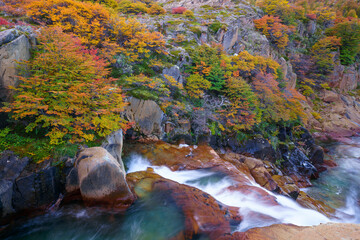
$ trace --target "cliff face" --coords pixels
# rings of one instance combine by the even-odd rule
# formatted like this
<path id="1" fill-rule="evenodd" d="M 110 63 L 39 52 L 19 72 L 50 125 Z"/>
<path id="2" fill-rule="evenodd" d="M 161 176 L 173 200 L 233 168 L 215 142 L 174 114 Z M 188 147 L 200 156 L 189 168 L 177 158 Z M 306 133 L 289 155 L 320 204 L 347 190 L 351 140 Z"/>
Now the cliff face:
<path id="1" fill-rule="evenodd" d="M 191 9 L 197 9 L 205 5 L 215 7 L 219 7 L 226 6 L 231 7 L 235 5 L 233 1 L 229 0 L 192 0 L 194 1 L 188 0 L 171 1 L 161 0 L 157 0 L 157 2 L 163 5 L 165 9 L 171 9 L 175 7 L 185 7 Z"/>
<path id="2" fill-rule="evenodd" d="M 18 66 L 18 61 L 24 60 L 26 61 L 30 59 L 30 43 L 26 36 L 22 34 L 17 30 L 13 29 L 9 29 L 2 32 L 0 32 L 0 101 L 2 102 L 8 100 L 11 94 L 8 87 L 12 86 L 12 87 L 16 86 L 18 82 L 18 78 L 19 72 L 17 68 Z"/>
<path id="3" fill-rule="evenodd" d="M 359 66 L 358 64 L 354 64 L 350 66 L 336 65 L 333 72 L 329 77 L 329 81 L 331 82 L 331 86 L 335 88 L 339 88 L 340 91 L 346 93 L 349 91 L 355 90 L 358 86 L 360 83 L 360 73 Z"/>

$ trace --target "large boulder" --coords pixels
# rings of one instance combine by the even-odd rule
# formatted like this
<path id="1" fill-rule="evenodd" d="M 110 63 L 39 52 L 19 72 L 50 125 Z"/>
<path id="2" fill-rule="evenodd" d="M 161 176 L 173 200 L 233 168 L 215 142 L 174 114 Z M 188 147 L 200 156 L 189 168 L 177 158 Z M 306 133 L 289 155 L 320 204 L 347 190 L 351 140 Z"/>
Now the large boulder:
<path id="1" fill-rule="evenodd" d="M 83 199 L 88 202 L 102 202 L 120 204 L 128 204 L 132 199 L 132 194 L 125 179 L 126 173 L 122 165 L 107 151 L 101 147 L 95 147 L 91 148 L 86 148 L 79 153 L 75 163 L 75 167 L 71 171 L 67 178 L 66 190 L 69 192 L 79 189 Z"/>
<path id="2" fill-rule="evenodd" d="M 12 196 L 13 190 L 12 192 L 13 186 L 13 182 L 8 180 L 3 179 L 1 180 L 0 181 L 0 217 L 3 217 L 15 212 L 15 211 L 12 206 Z"/>
<path id="3" fill-rule="evenodd" d="M 258 159 L 247 157 L 245 157 L 244 163 L 246 164 L 249 169 L 251 174 L 257 183 L 268 190 L 276 192 L 280 191 L 279 190 L 279 188 L 277 184 L 272 178 L 270 174 L 265 167 L 263 161 L 262 161 Z"/>
<path id="4" fill-rule="evenodd" d="M 290 88 L 294 89 L 296 85 L 297 76 L 293 71 L 291 63 L 286 61 L 282 56 L 279 61 L 280 64 L 285 78 L 284 80 L 287 82 L 287 86 Z"/>
<path id="5" fill-rule="evenodd" d="M 61 169 L 56 166 L 51 166 L 51 161 L 44 161 L 41 163 L 31 163 L 28 157 L 20 158 L 10 151 L 4 151 L 0 156 L 0 217 L 6 217 L 1 220 L 0 224 L 6 224 L 10 217 L 14 216 L 18 216 L 24 212 L 36 213 L 34 210 L 44 210 L 51 206 L 54 202 L 60 198 L 64 190 L 64 178 Z"/>
<path id="6" fill-rule="evenodd" d="M 288 157 L 286 158 L 284 163 L 283 164 L 283 165 L 288 173 L 298 173 L 301 175 L 306 176 L 310 176 L 316 172 L 317 170 L 310 162 L 309 158 L 305 155 L 305 153 L 295 146 L 289 153 Z"/>
<path id="7" fill-rule="evenodd" d="M 277 158 L 277 153 L 269 142 L 268 140 L 258 138 L 256 139 L 252 139 L 245 142 L 244 145 L 239 146 L 235 151 L 238 152 L 252 155 L 253 157 L 264 160 L 267 160 L 274 163 Z M 238 144 L 237 140 L 234 139 L 235 143 Z"/>
<path id="8" fill-rule="evenodd" d="M 150 138 L 154 137 L 158 139 L 162 139 L 164 134 L 164 124 L 165 114 L 160 108 L 157 103 L 151 100 L 142 100 L 135 98 L 129 98 L 129 104 L 125 110 L 125 115 L 128 119 L 130 121 L 135 123 L 135 129 L 139 131 L 140 133 L 145 135 L 146 137 Z"/>
<path id="9" fill-rule="evenodd" d="M 328 77 L 330 82 L 331 87 L 335 87 L 339 88 L 341 92 L 347 92 L 356 89 L 360 80 L 360 74 L 358 70 L 358 66 L 354 65 L 348 67 L 341 65 L 336 65 L 331 75 Z"/>

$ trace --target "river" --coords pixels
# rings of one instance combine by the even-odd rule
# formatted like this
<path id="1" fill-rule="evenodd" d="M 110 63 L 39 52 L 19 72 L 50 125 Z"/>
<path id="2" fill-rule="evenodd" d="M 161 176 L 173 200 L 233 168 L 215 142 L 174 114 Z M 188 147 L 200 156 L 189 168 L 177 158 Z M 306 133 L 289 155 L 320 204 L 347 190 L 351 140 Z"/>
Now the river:
<path id="1" fill-rule="evenodd" d="M 313 210 L 304 208 L 290 198 L 272 193 L 264 189 L 268 194 L 273 196 L 279 204 L 275 206 L 271 206 L 249 194 L 246 195 L 236 191 L 227 190 L 233 183 L 230 178 L 210 169 L 178 171 L 174 172 L 164 166 L 151 166 L 147 159 L 134 153 L 125 161 L 128 169 L 128 173 L 138 171 L 145 170 L 149 167 L 153 168 L 155 172 L 165 178 L 197 188 L 209 194 L 219 201 L 229 206 L 239 207 L 244 220 L 232 231 L 243 231 L 255 227 L 267 226 L 276 223 L 290 223 L 301 226 L 317 225 L 321 223 L 332 222 L 345 222 L 360 223 L 360 209 L 359 205 L 360 195 L 360 138 L 353 138 L 349 144 L 339 143 L 333 143 L 324 145 L 329 151 L 329 156 L 337 162 L 338 166 L 331 169 L 321 174 L 319 179 L 313 181 L 313 187 L 304 190 L 314 198 L 320 200 L 337 209 L 337 217 L 331 219 Z M 168 239 L 175 236 L 184 229 L 184 216 L 176 203 L 161 192 L 153 192 L 146 199 L 138 200 L 124 213 L 101 209 L 96 207 L 86 208 L 79 204 L 73 204 L 64 206 L 55 212 L 49 212 L 41 216 L 17 222 L 11 230 L 7 231 L 5 239 L 50 239 L 54 240 L 61 239 L 117 239 L 138 240 Z M 258 218 L 246 214 L 256 212 L 269 218 Z M 250 179 L 247 184 L 261 188 L 257 183 Z"/>

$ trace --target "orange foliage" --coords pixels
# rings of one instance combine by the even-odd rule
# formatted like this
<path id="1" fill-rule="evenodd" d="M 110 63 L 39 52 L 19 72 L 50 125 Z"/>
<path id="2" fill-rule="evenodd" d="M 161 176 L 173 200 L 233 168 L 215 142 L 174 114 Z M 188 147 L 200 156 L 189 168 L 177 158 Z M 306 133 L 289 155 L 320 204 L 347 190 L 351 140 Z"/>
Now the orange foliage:
<path id="1" fill-rule="evenodd" d="M 10 15 L 18 17 L 20 16 L 24 16 L 26 13 L 26 9 L 25 11 L 24 6 L 31 2 L 33 0 L 2 0 L 3 6 L 0 5 L 0 11 L 3 11 Z"/>
<path id="2" fill-rule="evenodd" d="M 37 0 L 27 5 L 28 15 L 36 22 L 42 22 L 49 26 L 59 26 L 66 32 L 71 32 L 81 39 L 82 43 L 88 46 L 94 46 L 102 49 L 103 55 L 111 59 L 111 56 L 120 51 L 129 57 L 133 61 L 150 56 L 150 52 L 162 52 L 165 44 L 161 34 L 157 32 L 149 32 L 144 25 L 133 19 L 128 20 L 111 15 L 108 9 L 97 3 L 85 2 L 81 2 L 73 0 Z"/>
<path id="3" fill-rule="evenodd" d="M 303 96 L 294 89 L 280 89 L 277 82 L 271 74 L 264 75 L 259 73 L 253 81 L 254 90 L 256 94 L 260 100 L 260 107 L 262 111 L 262 116 L 263 120 L 270 122 L 274 122 L 295 120 L 299 118 L 306 120 L 306 115 L 303 111 L 303 108 L 300 101 L 305 101 L 305 97 Z"/>
<path id="4" fill-rule="evenodd" d="M 258 29 L 266 36 L 280 49 L 284 49 L 287 45 L 289 40 L 287 35 L 291 32 L 289 27 L 281 23 L 281 19 L 279 17 L 269 16 L 267 16 L 267 15 L 259 19 L 255 20 L 254 19 L 255 27 Z"/>
<path id="5" fill-rule="evenodd" d="M 11 112 L 11 117 L 17 120 L 21 119 L 28 122 L 26 130 L 31 131 L 37 128 L 47 129 L 52 144 L 58 144 L 66 140 L 73 142 L 91 141 L 97 136 L 105 136 L 116 130 L 127 127 L 126 121 L 119 116 L 125 105 L 121 89 L 111 84 L 115 80 L 106 76 L 110 73 L 106 68 L 108 64 L 105 60 L 98 57 L 96 49 L 87 50 L 81 46 L 81 41 L 72 35 L 64 33 L 59 27 L 54 28 L 43 28 L 38 37 L 39 43 L 39 50 L 32 61 L 27 63 L 32 76 L 26 77 L 21 77 L 21 84 L 15 90 L 14 102 L 6 103 L 2 111 Z"/>
<path id="6" fill-rule="evenodd" d="M 152 4 L 150 8 L 148 10 L 148 14 L 153 15 L 158 15 L 165 14 L 166 12 L 166 10 L 159 5 L 155 3 L 153 4 Z"/>

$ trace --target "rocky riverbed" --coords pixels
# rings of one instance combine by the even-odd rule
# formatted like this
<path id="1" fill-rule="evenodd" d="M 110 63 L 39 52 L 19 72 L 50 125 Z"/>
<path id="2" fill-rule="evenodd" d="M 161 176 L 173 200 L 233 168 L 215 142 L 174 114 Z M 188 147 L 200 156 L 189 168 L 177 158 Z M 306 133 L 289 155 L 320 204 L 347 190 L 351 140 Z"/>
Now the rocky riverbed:
<path id="1" fill-rule="evenodd" d="M 27 215 L 27 211 L 18 211 L 2 228 L 1 235 L 7 239 L 29 238 L 44 239 L 84 238 L 105 239 L 121 238 L 132 239 L 195 239 L 201 238 L 220 239 L 293 239 L 291 237 L 300 236 L 304 239 L 318 239 L 319 235 L 335 240 L 337 235 L 355 240 L 360 227 L 356 225 L 336 224 L 340 222 L 358 222 L 356 212 L 344 211 L 347 199 L 335 206 L 323 199 L 313 197 L 312 192 L 323 189 L 318 183 L 333 171 L 337 171 L 343 160 L 352 157 L 357 161 L 353 154 L 358 146 L 353 144 L 347 155 L 340 155 L 339 151 L 349 145 L 339 144 L 329 152 L 329 157 L 333 156 L 339 166 L 335 162 L 328 172 L 321 173 L 320 178 L 311 183 L 308 178 L 294 175 L 288 176 L 272 163 L 230 152 L 220 154 L 207 145 L 189 146 L 184 144 L 174 145 L 162 142 L 133 143 L 127 142 L 124 149 L 125 156 L 123 160 L 126 170 L 126 179 L 120 180 L 115 170 L 122 165 L 103 148 L 94 148 L 84 149 L 77 157 L 74 168 L 69 172 L 77 170 L 79 174 L 67 173 L 67 184 L 63 180 L 61 190 L 43 205 L 36 197 L 28 209 L 38 209 L 38 216 L 32 217 Z M 17 200 L 17 188 L 13 187 L 12 201 L 4 201 L 8 195 L 2 194 L 2 210 L 19 201 L 25 204 L 32 195 L 23 195 L 24 201 Z M 34 197 L 42 189 L 38 179 L 52 179 L 51 183 L 58 177 L 42 178 L 35 176 Z M 82 169 L 80 161 L 88 162 L 87 174 Z M 316 227 L 297 227 L 301 226 L 314 226 L 332 222 L 332 226 L 327 224 Z M 353 209 L 359 209 L 358 202 L 353 202 Z M 121 143 L 117 141 L 115 145 L 119 151 Z M 92 178 L 88 183 L 83 174 Z M 116 149 L 109 143 L 104 147 Z M 20 161 L 8 157 L 8 161 Z M 101 161 L 113 161 L 103 165 Z M 360 200 L 358 194 L 354 199 Z M 15 185 L 21 178 L 15 180 Z M 304 185 L 308 188 L 303 191 Z"/>

